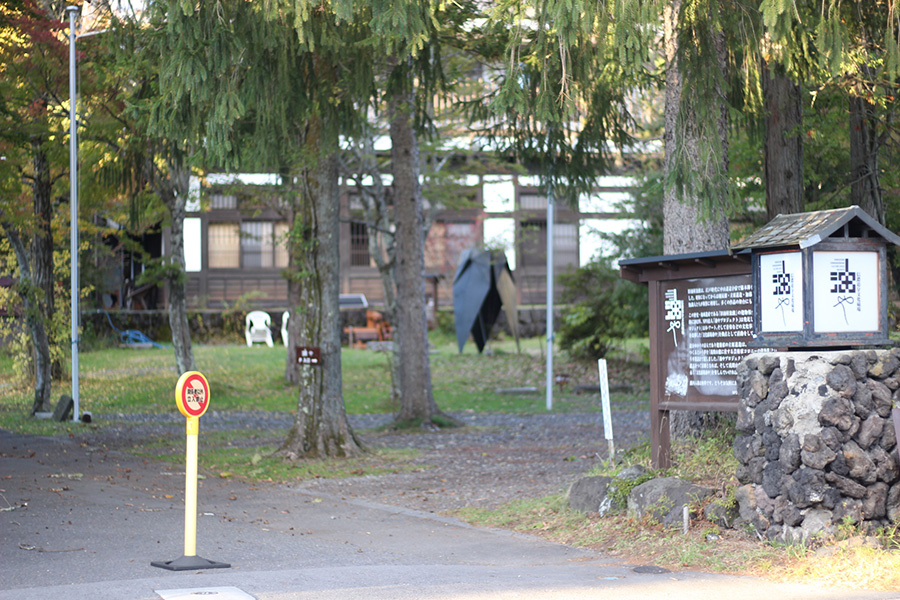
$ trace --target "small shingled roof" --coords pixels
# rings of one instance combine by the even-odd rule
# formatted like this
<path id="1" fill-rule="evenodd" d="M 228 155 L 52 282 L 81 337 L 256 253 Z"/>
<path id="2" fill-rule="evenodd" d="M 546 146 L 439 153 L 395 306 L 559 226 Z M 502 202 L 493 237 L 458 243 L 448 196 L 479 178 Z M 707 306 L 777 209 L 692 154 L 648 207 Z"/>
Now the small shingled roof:
<path id="1" fill-rule="evenodd" d="M 819 243 L 855 219 L 860 220 L 866 227 L 866 237 L 878 236 L 900 247 L 900 238 L 879 223 L 858 206 L 846 208 L 782 215 L 778 215 L 768 223 L 731 247 L 732 252 L 748 248 L 798 246 L 802 249 Z"/>

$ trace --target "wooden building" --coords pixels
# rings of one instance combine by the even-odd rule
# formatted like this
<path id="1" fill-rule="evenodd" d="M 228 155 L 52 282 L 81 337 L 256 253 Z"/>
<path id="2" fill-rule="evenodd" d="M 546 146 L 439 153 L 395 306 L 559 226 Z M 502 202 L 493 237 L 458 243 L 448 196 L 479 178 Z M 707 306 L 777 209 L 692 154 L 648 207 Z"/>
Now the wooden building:
<path id="1" fill-rule="evenodd" d="M 259 197 L 271 195 L 278 178 L 271 175 L 232 175 L 211 177 L 201 186 L 194 182 L 203 202 L 192 202 L 185 223 L 185 248 L 188 307 L 216 309 L 231 306 L 243 298 L 253 308 L 274 309 L 287 308 L 287 284 L 281 272 L 289 259 L 283 241 L 289 225 Z M 506 252 L 516 280 L 520 305 L 544 305 L 546 298 L 546 198 L 535 178 L 515 175 L 466 176 L 459 193 L 467 199 L 463 208 L 432 210 L 425 254 L 429 307 L 451 305 L 451 288 L 459 257 L 465 249 L 478 246 L 502 247 Z M 600 248 L 599 238 L 591 230 L 620 231 L 632 223 L 618 211 L 618 203 L 627 199 L 631 180 L 624 177 L 606 177 L 592 196 L 585 196 L 576 208 L 557 205 L 555 215 L 555 269 L 557 273 L 585 264 Z M 341 196 L 340 270 L 342 294 L 364 294 L 375 308 L 383 302 L 382 283 L 371 255 L 362 206 L 350 186 L 346 186 Z"/>

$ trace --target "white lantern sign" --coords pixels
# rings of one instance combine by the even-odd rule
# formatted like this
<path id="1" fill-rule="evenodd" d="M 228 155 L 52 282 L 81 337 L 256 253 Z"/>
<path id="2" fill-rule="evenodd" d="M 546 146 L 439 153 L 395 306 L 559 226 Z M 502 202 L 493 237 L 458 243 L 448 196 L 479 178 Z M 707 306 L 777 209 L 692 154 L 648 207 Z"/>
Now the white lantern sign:
<path id="1" fill-rule="evenodd" d="M 900 237 L 883 226 L 856 205 L 848 208 L 777 216 L 764 226 L 732 246 L 731 253 L 737 257 L 750 249 L 753 281 L 753 334 L 748 346 L 755 348 L 800 348 L 878 346 L 890 343 L 887 313 L 887 245 L 900 245 Z"/>
<path id="2" fill-rule="evenodd" d="M 804 325 L 803 284 L 802 253 L 797 251 L 761 255 L 759 259 L 760 279 L 760 302 L 761 332 L 802 332 Z"/>
<path id="3" fill-rule="evenodd" d="M 879 252 L 820 251 L 813 252 L 814 294 L 814 332 L 872 332 L 880 330 L 881 314 Z"/>

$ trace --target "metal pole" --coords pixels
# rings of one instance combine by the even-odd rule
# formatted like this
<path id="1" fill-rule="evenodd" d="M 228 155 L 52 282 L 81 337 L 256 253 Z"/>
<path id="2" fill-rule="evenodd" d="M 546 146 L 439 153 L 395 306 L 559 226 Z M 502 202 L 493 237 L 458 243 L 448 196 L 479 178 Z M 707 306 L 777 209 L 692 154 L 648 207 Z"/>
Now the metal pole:
<path id="1" fill-rule="evenodd" d="M 547 246 L 547 260 L 546 303 L 547 307 L 546 322 L 547 357 L 546 368 L 546 410 L 552 410 L 553 404 L 553 358 L 554 336 L 553 322 L 554 290 L 554 255 L 553 251 L 554 241 L 554 204 L 552 184 L 548 184 L 547 203 L 547 232 L 546 236 Z"/>
<path id="2" fill-rule="evenodd" d="M 198 469 L 198 451 L 199 417 L 188 417 L 186 425 L 186 447 L 185 510 L 184 557 L 196 557 L 196 551 Z"/>
<path id="3" fill-rule="evenodd" d="M 79 289 L 78 260 L 78 174 L 77 109 L 76 62 L 75 44 L 76 40 L 75 23 L 80 8 L 70 5 L 65 9 L 69 17 L 69 40 L 70 44 L 69 61 L 70 117 L 70 250 L 71 272 L 71 333 L 72 355 L 72 396 L 74 404 L 73 421 L 78 422 L 80 413 L 79 406 L 79 365 L 78 361 Z"/>

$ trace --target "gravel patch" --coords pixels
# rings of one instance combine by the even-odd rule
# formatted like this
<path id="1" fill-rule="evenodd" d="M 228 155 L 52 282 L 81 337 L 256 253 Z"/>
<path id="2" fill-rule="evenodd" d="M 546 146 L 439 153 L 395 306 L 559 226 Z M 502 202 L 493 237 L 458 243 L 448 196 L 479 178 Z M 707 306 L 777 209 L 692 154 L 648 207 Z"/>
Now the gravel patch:
<path id="1" fill-rule="evenodd" d="M 413 462 L 416 470 L 353 478 L 302 482 L 295 487 L 302 491 L 370 501 L 442 514 L 466 507 L 495 508 L 516 500 L 562 493 L 581 476 L 608 458 L 608 442 L 604 439 L 602 413 L 552 414 L 533 415 L 483 414 L 453 414 L 467 425 L 463 430 L 399 434 L 391 432 L 361 436 L 372 447 L 415 448 L 421 453 Z M 614 411 L 613 426 L 617 448 L 630 447 L 649 437 L 649 411 Z"/>
<path id="2" fill-rule="evenodd" d="M 608 443 L 604 437 L 602 413 L 550 413 L 533 415 L 453 413 L 466 427 L 450 430 L 402 432 L 376 430 L 392 421 L 391 414 L 348 415 L 348 420 L 362 441 L 369 448 L 416 449 L 415 458 L 391 464 L 390 459 L 374 457 L 371 464 L 387 474 L 370 474 L 341 479 L 318 479 L 290 483 L 291 487 L 305 493 L 369 501 L 437 513 L 444 513 L 466 507 L 495 508 L 517 499 L 562 493 L 579 477 L 608 458 Z M 132 446 L 143 437 L 184 436 L 184 418 L 179 414 L 127 414 L 94 415 L 94 419 L 106 425 L 101 429 L 85 432 L 82 442 L 111 448 Z M 278 443 L 283 431 L 293 423 L 292 414 L 257 411 L 210 411 L 201 418 L 201 439 L 203 432 L 236 430 L 273 431 L 272 443 Z M 649 438 L 649 411 L 612 411 L 616 449 L 628 448 Z M 251 441 L 260 446 L 261 439 Z"/>

